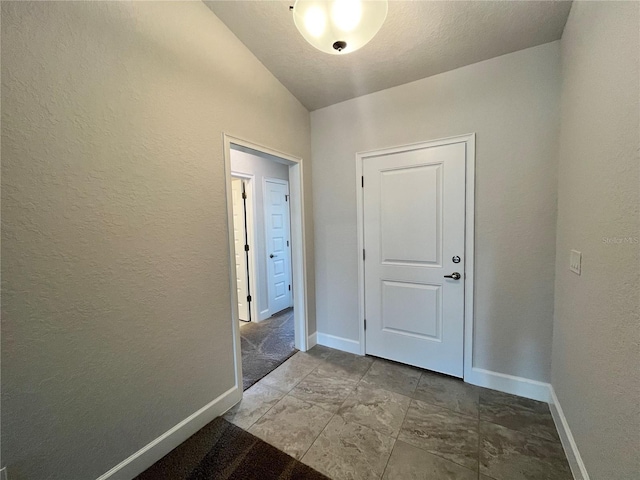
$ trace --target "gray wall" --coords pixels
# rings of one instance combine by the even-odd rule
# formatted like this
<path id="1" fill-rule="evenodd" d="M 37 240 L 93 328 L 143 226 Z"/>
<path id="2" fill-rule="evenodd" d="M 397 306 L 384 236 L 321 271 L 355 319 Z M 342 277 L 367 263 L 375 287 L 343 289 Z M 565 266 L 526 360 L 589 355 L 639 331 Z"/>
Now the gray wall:
<path id="1" fill-rule="evenodd" d="M 559 150 L 557 252 L 552 373 L 552 383 L 592 480 L 636 480 L 640 474 L 640 226 L 639 59 L 640 5 L 636 2 L 574 2 L 562 40 L 562 106 L 560 146 Z M 570 249 L 582 251 L 582 274 L 578 276 L 568 270 Z"/>
<path id="2" fill-rule="evenodd" d="M 556 202 L 556 163 L 560 80 L 559 41 L 493 59 L 351 100 L 311 112 L 314 200 L 316 230 L 316 283 L 318 332 L 358 341 L 358 314 L 355 152 L 477 132 L 476 191 L 475 365 L 493 371 L 544 381 L 550 381 L 555 251 Z"/>
<path id="3" fill-rule="evenodd" d="M 274 160 L 245 151 L 233 148 L 231 152 L 231 166 L 232 172 L 250 174 L 254 175 L 252 186 L 254 198 L 246 200 L 254 206 L 253 217 L 254 221 L 253 230 L 256 241 L 253 251 L 253 257 L 256 263 L 255 268 L 256 276 L 254 280 L 256 289 L 255 296 L 258 315 L 258 321 L 264 320 L 274 314 L 269 309 L 267 274 L 266 242 L 263 183 L 265 177 L 289 180 L 289 169 L 287 165 L 279 163 Z"/>
<path id="4" fill-rule="evenodd" d="M 229 280 L 230 269 L 223 159 L 222 131 L 304 158 L 308 165 L 310 154 L 309 113 L 201 2 L 2 2 L 2 458 L 14 480 L 51 478 L 83 480 L 99 476 L 234 385 Z M 310 177 L 306 177 L 307 238 L 313 239 Z M 313 242 L 308 243 L 309 275 L 313 279 Z"/>

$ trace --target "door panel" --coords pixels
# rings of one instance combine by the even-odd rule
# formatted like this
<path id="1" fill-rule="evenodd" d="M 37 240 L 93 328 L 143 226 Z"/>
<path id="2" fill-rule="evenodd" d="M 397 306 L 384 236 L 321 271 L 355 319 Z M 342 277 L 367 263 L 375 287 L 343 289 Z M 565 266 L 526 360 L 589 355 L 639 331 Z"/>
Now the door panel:
<path id="1" fill-rule="evenodd" d="M 281 183 L 265 180 L 265 205 L 267 261 L 269 310 L 272 314 L 291 306 L 292 297 L 289 287 L 291 283 L 290 277 L 289 214 L 289 205 L 286 199 L 288 192 L 288 185 Z"/>
<path id="2" fill-rule="evenodd" d="M 384 201 L 381 205 L 382 258 L 384 262 L 401 263 L 407 264 L 412 263 L 439 263 L 441 242 L 441 205 L 439 201 L 441 194 L 441 165 L 428 165 L 424 166 L 386 170 L 380 172 L 381 179 L 380 194 Z M 407 215 L 397 215 L 405 210 L 407 205 L 412 206 Z"/>
<path id="3" fill-rule="evenodd" d="M 413 337 L 439 340 L 442 318 L 441 303 L 442 287 L 438 285 L 428 285 L 413 283 L 383 281 L 382 296 L 382 331 Z"/>
<path id="4" fill-rule="evenodd" d="M 248 287 L 248 279 L 247 256 L 244 247 L 246 238 L 245 225 L 245 217 L 244 202 L 242 197 L 243 189 L 243 180 L 238 178 L 232 178 L 232 201 L 233 217 L 234 237 L 235 261 L 237 284 L 238 305 L 239 319 L 245 321 L 250 321 L 249 308 L 249 304 L 247 300 L 249 290 Z"/>
<path id="5" fill-rule="evenodd" d="M 465 176 L 466 147 L 463 143 L 410 150 L 366 158 L 363 162 L 365 185 L 363 196 L 364 217 L 365 279 L 366 353 L 460 377 L 463 372 Z M 460 280 L 444 278 L 454 272 L 460 273 Z M 458 255 L 463 262 L 455 264 L 451 259 Z"/>

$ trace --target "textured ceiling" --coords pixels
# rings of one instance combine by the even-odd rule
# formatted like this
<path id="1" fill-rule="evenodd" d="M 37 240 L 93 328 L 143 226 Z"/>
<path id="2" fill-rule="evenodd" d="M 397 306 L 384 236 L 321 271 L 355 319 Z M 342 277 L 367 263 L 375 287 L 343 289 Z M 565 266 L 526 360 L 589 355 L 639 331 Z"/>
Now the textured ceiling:
<path id="1" fill-rule="evenodd" d="M 344 56 L 330 55 L 317 50 L 306 42 L 296 29 L 289 8 L 295 1 L 205 1 L 207 5 L 254 54 L 310 111 L 355 97 L 430 76 L 511 52 L 560 39 L 571 5 L 569 1 L 390 1 L 387 19 L 376 37 L 362 49 Z"/>

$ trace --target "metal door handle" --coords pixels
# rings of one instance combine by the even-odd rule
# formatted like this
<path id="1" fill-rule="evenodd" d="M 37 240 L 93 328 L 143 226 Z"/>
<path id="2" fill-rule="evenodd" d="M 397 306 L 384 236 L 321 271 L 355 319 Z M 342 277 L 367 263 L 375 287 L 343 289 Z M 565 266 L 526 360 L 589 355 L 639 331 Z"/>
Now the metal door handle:
<path id="1" fill-rule="evenodd" d="M 444 275 L 444 278 L 450 278 L 455 280 L 459 280 L 461 278 L 461 274 L 457 272 L 455 272 L 450 275 Z"/>
<path id="2" fill-rule="evenodd" d="M 270 254 L 270 258 L 273 258 L 277 256 L 273 254 Z"/>

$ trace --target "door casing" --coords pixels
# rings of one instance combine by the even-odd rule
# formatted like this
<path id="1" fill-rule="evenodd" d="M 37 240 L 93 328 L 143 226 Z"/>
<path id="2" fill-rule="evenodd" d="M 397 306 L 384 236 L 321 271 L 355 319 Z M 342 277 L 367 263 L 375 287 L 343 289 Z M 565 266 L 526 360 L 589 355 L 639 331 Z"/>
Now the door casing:
<path id="1" fill-rule="evenodd" d="M 357 223 L 358 251 L 358 285 L 359 307 L 359 334 L 360 354 L 364 356 L 366 351 L 365 320 L 365 277 L 364 273 L 365 263 L 362 252 L 364 248 L 364 207 L 362 182 L 364 161 L 371 157 L 445 145 L 464 143 L 466 148 L 465 171 L 465 271 L 466 275 L 464 293 L 464 340 L 463 379 L 471 374 L 473 366 L 473 324 L 474 302 L 473 298 L 474 288 L 474 225 L 475 173 L 475 133 L 393 147 L 356 153 Z"/>

